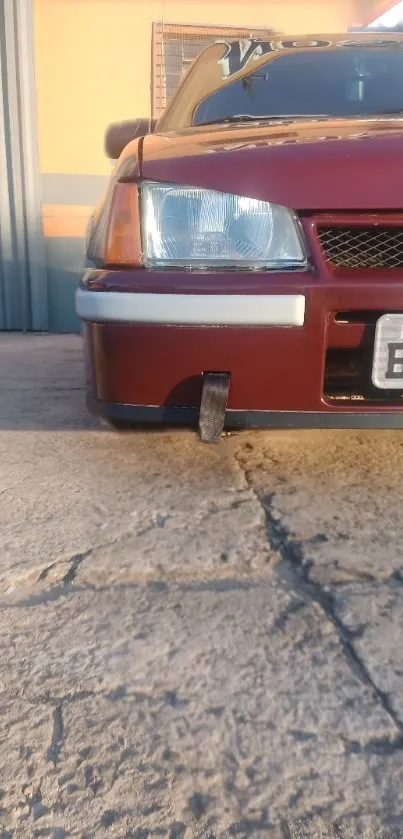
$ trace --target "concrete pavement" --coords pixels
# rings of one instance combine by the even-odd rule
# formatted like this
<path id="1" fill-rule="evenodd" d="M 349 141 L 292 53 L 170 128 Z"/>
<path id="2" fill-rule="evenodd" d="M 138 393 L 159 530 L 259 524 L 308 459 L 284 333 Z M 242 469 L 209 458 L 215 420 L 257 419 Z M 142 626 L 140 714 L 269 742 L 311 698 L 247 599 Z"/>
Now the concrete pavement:
<path id="1" fill-rule="evenodd" d="M 398 432 L 250 432 L 225 439 L 219 447 L 204 447 L 187 431 L 117 434 L 102 428 L 85 413 L 81 345 L 78 336 L 0 336 L 0 837 L 97 837 L 195 839 L 323 837 L 403 837 L 403 620 L 401 483 L 403 470 L 403 435 Z"/>

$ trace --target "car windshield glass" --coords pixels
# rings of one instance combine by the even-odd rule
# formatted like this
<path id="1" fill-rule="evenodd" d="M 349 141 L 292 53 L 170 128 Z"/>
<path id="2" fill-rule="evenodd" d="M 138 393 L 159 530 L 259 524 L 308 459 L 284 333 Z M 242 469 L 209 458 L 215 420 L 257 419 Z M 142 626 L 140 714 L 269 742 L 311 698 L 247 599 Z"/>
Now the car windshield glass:
<path id="1" fill-rule="evenodd" d="M 194 112 L 193 125 L 215 122 L 240 114 L 259 117 L 279 117 L 290 114 L 300 117 L 326 114 L 330 117 L 344 117 L 375 116 L 387 113 L 403 114 L 403 50 L 400 44 L 393 47 L 363 48 L 340 48 L 336 50 L 315 50 L 279 56 L 260 66 L 256 72 L 226 85 L 200 103 Z"/>

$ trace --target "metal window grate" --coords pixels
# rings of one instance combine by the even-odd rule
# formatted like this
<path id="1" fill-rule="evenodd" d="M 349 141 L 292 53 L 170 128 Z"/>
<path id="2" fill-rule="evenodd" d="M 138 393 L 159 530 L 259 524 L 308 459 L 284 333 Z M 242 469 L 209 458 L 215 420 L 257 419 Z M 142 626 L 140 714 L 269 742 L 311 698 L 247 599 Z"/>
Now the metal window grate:
<path id="1" fill-rule="evenodd" d="M 163 111 L 176 91 L 184 73 L 204 48 L 224 38 L 232 40 L 245 38 L 258 39 L 268 38 L 275 34 L 273 29 L 257 29 L 214 26 L 200 26 L 184 24 L 170 24 L 158 22 L 153 24 L 153 63 L 152 108 L 153 117 L 158 117 Z"/>
<path id="2" fill-rule="evenodd" d="M 351 269 L 384 269 L 403 268 L 403 226 L 382 226 L 378 225 L 366 226 L 358 226 L 353 227 L 322 226 L 318 228 L 318 235 L 323 252 L 327 262 L 337 267 Z"/>

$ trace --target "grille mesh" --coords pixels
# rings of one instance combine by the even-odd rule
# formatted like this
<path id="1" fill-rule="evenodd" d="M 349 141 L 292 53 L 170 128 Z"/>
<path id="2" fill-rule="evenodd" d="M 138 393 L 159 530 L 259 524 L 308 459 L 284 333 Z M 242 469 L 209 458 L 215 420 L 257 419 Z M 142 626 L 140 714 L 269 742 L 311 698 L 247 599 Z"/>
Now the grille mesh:
<path id="1" fill-rule="evenodd" d="M 338 267 L 353 269 L 384 269 L 403 268 L 403 227 L 375 225 L 371 226 L 354 226 L 350 227 L 322 226 L 318 227 L 318 235 L 326 261 Z"/>

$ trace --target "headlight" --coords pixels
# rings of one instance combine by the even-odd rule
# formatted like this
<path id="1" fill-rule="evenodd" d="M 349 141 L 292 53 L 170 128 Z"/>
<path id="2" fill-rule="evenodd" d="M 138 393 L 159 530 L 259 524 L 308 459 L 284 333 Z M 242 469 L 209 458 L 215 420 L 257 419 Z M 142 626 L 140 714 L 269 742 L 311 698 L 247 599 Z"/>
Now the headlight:
<path id="1" fill-rule="evenodd" d="M 280 270 L 307 268 L 307 257 L 297 219 L 289 209 L 255 199 L 203 189 L 162 183 L 144 182 L 141 189 L 142 223 L 144 263 L 148 267 L 185 267 L 192 268 L 227 267 Z"/>

